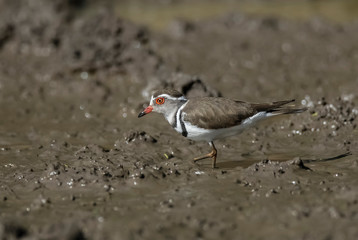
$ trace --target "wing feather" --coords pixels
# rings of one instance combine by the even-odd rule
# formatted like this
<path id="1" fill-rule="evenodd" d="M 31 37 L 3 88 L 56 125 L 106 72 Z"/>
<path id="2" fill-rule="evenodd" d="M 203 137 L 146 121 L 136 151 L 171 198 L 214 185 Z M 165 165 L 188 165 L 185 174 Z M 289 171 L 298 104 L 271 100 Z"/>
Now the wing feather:
<path id="1" fill-rule="evenodd" d="M 244 120 L 249 117 L 254 115 L 258 111 L 253 108 L 251 104 L 224 98 L 216 98 L 208 97 L 206 98 L 198 98 L 190 99 L 188 103 L 183 110 L 185 112 L 184 117 L 184 121 L 188 121 L 192 124 L 201 128 L 214 129 L 231 127 L 240 124 Z"/>
<path id="2" fill-rule="evenodd" d="M 274 113 L 273 115 L 297 113 L 307 110 L 305 109 L 300 109 L 282 108 L 283 105 L 293 102 L 295 100 L 290 100 L 259 104 L 255 103 L 250 103 L 223 98 L 206 97 L 204 98 L 194 98 L 189 100 L 189 101 L 183 110 L 185 112 L 184 117 L 184 121 L 188 121 L 192 124 L 201 128 L 212 129 L 227 128 L 235 126 L 239 124 L 246 119 L 260 112 Z"/>

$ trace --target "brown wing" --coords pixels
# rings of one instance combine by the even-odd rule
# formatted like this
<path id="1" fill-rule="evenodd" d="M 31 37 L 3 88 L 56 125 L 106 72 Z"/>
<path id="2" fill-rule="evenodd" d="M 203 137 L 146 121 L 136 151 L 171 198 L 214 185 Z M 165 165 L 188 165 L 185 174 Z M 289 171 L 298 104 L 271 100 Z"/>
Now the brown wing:
<path id="1" fill-rule="evenodd" d="M 275 115 L 297 113 L 305 111 L 305 108 L 300 109 L 282 108 L 282 106 L 295 100 L 290 100 L 267 103 L 255 104 L 257 103 L 250 103 L 223 98 L 216 98 L 208 97 L 206 98 L 198 98 L 190 99 L 189 101 L 183 110 L 186 114 L 184 116 L 184 120 L 192 123 L 192 124 L 202 128 L 212 129 L 225 128 L 231 127 L 240 124 L 244 120 L 254 115 L 259 112 L 264 112 L 275 113 Z"/>
<path id="2" fill-rule="evenodd" d="M 184 120 L 189 122 L 199 127 L 204 128 L 211 129 L 226 128 L 234 126 L 239 124 L 248 117 L 252 116 L 258 112 L 252 105 L 253 104 L 233 100 L 224 98 L 216 98 L 208 97 L 206 98 L 194 98 L 189 100 L 187 104 L 183 110 L 186 114 L 184 114 Z"/>

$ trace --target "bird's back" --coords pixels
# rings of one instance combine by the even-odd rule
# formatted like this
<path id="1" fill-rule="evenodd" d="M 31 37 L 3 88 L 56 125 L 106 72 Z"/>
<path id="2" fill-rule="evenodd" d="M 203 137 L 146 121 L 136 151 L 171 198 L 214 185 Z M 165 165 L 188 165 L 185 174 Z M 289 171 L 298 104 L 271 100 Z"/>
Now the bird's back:
<path id="1" fill-rule="evenodd" d="M 260 112 L 272 113 L 274 115 L 304 111 L 304 109 L 298 109 L 282 108 L 282 106 L 295 100 L 280 101 L 269 103 L 261 103 L 261 104 L 238 101 L 226 98 L 208 97 L 202 98 L 193 98 L 189 100 L 183 110 L 184 114 L 184 121 L 187 121 L 196 126 L 201 128 L 210 129 L 229 128 L 238 125 L 249 118 Z"/>
<path id="2" fill-rule="evenodd" d="M 192 124 L 201 128 L 212 129 L 224 128 L 228 128 L 240 124 L 244 120 L 249 117 L 254 115 L 258 111 L 250 105 L 252 104 L 239 101 L 223 98 L 206 97 L 204 98 L 194 98 L 189 100 L 187 104 L 183 110 L 184 114 L 184 121 L 188 121 Z"/>

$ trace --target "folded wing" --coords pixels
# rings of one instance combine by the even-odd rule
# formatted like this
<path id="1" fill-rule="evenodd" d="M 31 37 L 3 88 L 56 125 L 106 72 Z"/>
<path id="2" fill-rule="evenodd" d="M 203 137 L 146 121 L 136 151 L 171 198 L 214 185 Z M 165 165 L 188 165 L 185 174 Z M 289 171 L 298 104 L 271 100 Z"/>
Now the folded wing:
<path id="1" fill-rule="evenodd" d="M 239 124 L 243 121 L 259 112 L 264 112 L 271 113 L 274 115 L 303 112 L 306 109 L 299 109 L 283 108 L 282 106 L 295 100 L 280 101 L 276 102 L 259 104 L 242 102 L 243 101 L 237 101 L 225 98 L 214 98 L 208 97 L 206 98 L 194 98 L 189 100 L 183 111 L 186 114 L 183 114 L 184 121 L 188 121 L 194 125 L 201 128 L 212 129 L 227 128 L 235 126 Z"/>

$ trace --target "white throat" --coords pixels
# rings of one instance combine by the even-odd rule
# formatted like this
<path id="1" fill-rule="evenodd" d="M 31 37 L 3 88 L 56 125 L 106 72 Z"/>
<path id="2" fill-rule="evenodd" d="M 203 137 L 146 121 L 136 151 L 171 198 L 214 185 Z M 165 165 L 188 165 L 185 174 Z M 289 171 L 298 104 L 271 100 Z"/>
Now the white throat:
<path id="1" fill-rule="evenodd" d="M 176 116 L 176 111 L 177 113 L 178 108 L 174 108 L 176 109 L 172 109 L 172 110 L 165 113 L 164 116 L 168 122 L 172 125 L 174 124 Z"/>

